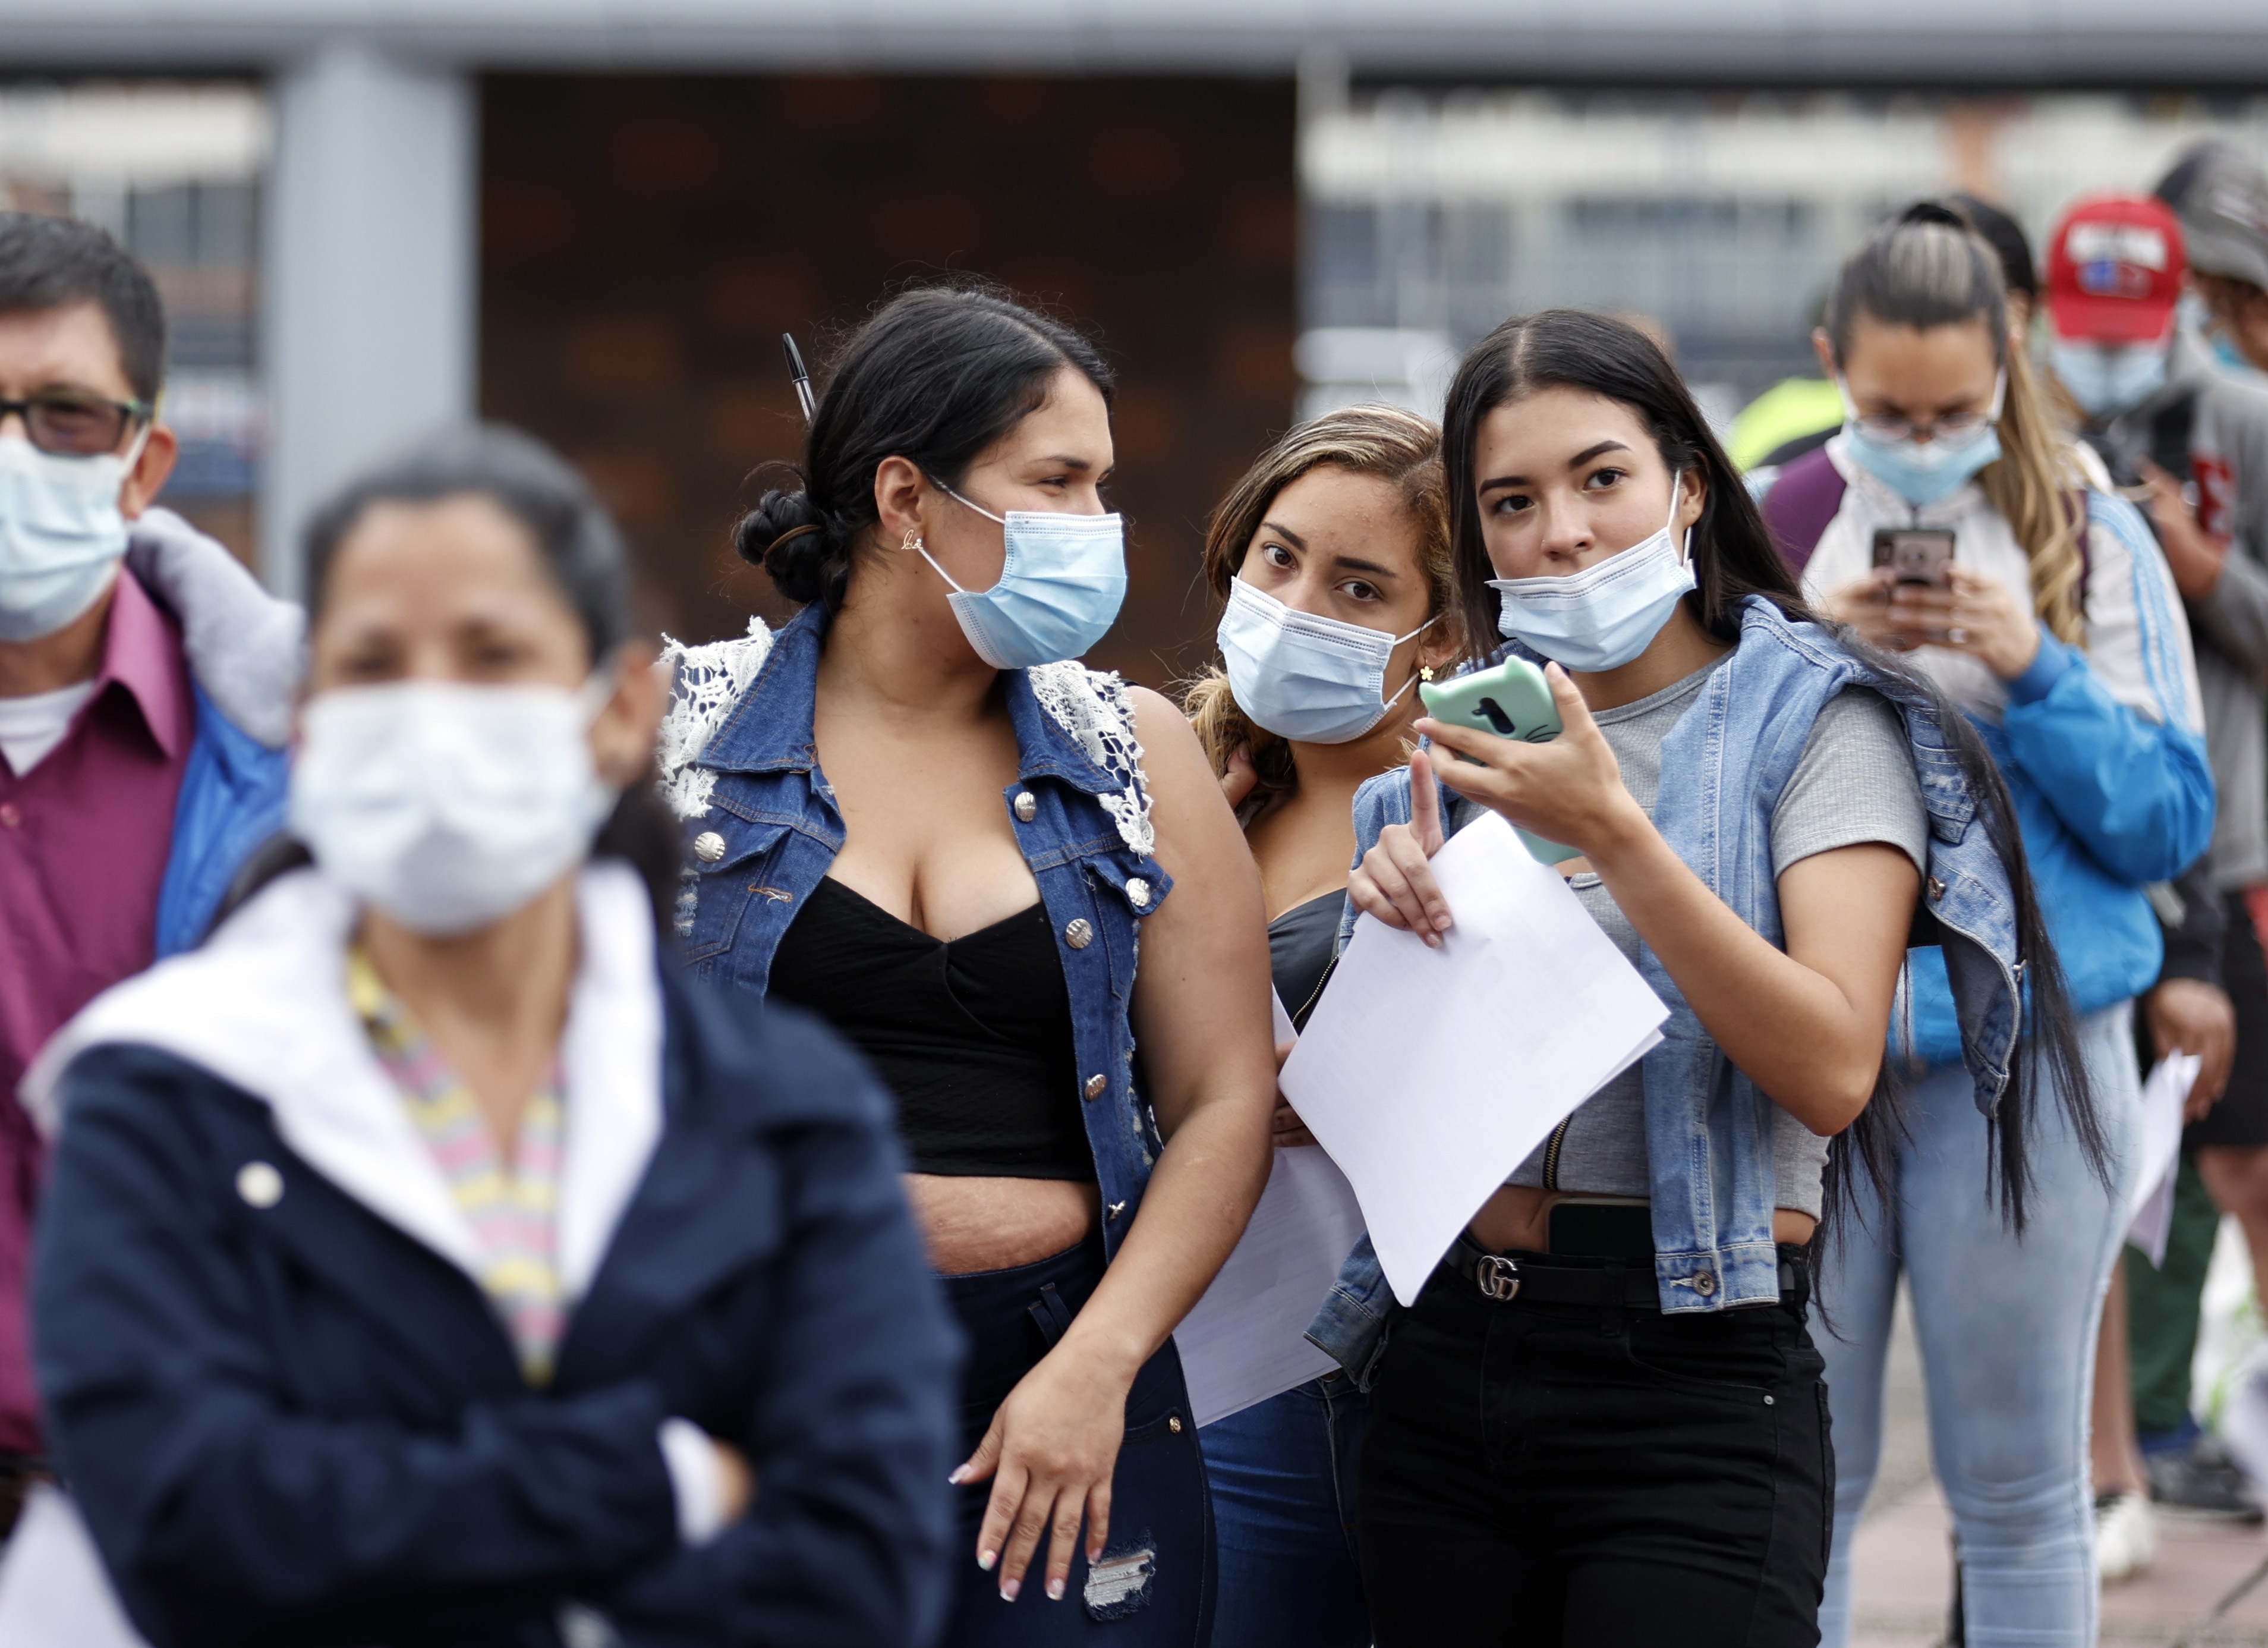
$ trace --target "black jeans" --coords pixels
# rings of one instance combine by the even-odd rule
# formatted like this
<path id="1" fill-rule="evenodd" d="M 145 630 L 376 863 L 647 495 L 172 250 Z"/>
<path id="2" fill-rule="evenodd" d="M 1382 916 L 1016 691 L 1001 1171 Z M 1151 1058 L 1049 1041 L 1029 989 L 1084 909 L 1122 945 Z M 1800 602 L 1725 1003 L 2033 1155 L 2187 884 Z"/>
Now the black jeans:
<path id="1" fill-rule="evenodd" d="M 1468 1648 L 1474 1644 L 1597 1648 L 1675 1643 L 1682 1648 L 1808 1648 L 1815 1644 L 1830 1535 L 1833 1469 L 1822 1360 L 1807 1334 L 1800 1290 L 1778 1305 L 1666 1317 L 1654 1310 L 1491 1302 L 1470 1280 L 1438 1270 L 1418 1304 L 1395 1319 L 1376 1386 L 1361 1473 L 1359 1523 L 1363 1567 L 1379 1648 Z M 1521 1254 L 1521 1265 L 1593 1266 L 1601 1261 Z"/>

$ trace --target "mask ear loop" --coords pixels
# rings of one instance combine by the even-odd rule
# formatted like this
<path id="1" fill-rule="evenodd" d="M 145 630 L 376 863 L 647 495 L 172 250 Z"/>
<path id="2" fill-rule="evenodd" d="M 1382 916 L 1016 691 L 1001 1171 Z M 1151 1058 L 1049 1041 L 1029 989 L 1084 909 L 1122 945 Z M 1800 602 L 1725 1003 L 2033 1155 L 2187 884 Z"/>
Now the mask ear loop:
<path id="1" fill-rule="evenodd" d="M 1382 702 L 1381 719 L 1409 691 L 1412 684 L 1421 680 L 1430 682 L 1433 676 L 1431 666 L 1420 665 L 1410 673 L 1401 688 Z M 1396 647 L 1420 635 L 1441 619 L 1443 614 L 1436 613 L 1415 629 L 1395 639 L 1392 645 Z"/>
<path id="2" fill-rule="evenodd" d="M 954 594 L 968 594 L 966 590 L 955 581 L 929 553 L 923 540 L 914 529 L 909 528 L 906 531 L 900 547 L 901 552 L 909 550 L 920 555 Z"/>

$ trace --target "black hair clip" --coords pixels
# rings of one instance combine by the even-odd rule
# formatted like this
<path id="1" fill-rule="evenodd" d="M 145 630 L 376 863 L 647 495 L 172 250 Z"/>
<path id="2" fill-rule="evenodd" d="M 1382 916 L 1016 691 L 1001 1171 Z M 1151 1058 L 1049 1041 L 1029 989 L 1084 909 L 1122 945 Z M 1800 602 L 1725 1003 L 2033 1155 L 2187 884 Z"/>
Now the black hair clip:
<path id="1" fill-rule="evenodd" d="M 815 402 L 806 365 L 792 333 L 783 333 L 783 342 L 792 383 L 806 425 L 809 426 L 815 416 Z"/>

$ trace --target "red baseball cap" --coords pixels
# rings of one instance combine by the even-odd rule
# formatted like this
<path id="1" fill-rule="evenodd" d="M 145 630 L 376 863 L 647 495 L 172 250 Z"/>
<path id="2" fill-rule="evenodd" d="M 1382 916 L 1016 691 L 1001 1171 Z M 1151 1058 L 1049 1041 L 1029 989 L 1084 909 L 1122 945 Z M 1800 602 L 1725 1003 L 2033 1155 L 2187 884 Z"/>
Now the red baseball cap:
<path id="1" fill-rule="evenodd" d="M 2161 341 L 2172 327 L 2186 262 L 2180 223 L 2168 206 L 2153 196 L 2103 196 L 2083 200 L 2066 212 L 2051 233 L 2045 284 L 2046 301 L 2054 331 L 2060 338 L 2108 344 Z"/>

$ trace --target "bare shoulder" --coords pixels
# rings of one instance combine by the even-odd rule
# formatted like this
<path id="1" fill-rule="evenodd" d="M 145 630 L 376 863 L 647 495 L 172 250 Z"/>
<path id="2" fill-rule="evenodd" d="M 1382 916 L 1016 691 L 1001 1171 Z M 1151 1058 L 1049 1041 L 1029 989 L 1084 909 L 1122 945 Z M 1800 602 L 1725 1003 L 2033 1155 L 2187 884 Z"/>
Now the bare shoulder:
<path id="1" fill-rule="evenodd" d="M 1191 785 L 1219 796 L 1219 786 L 1187 718 L 1171 700 L 1153 689 L 1129 684 L 1125 690 L 1134 717 L 1136 735 L 1143 749 L 1145 772 L 1154 795 L 1162 802 L 1178 797 Z"/>

